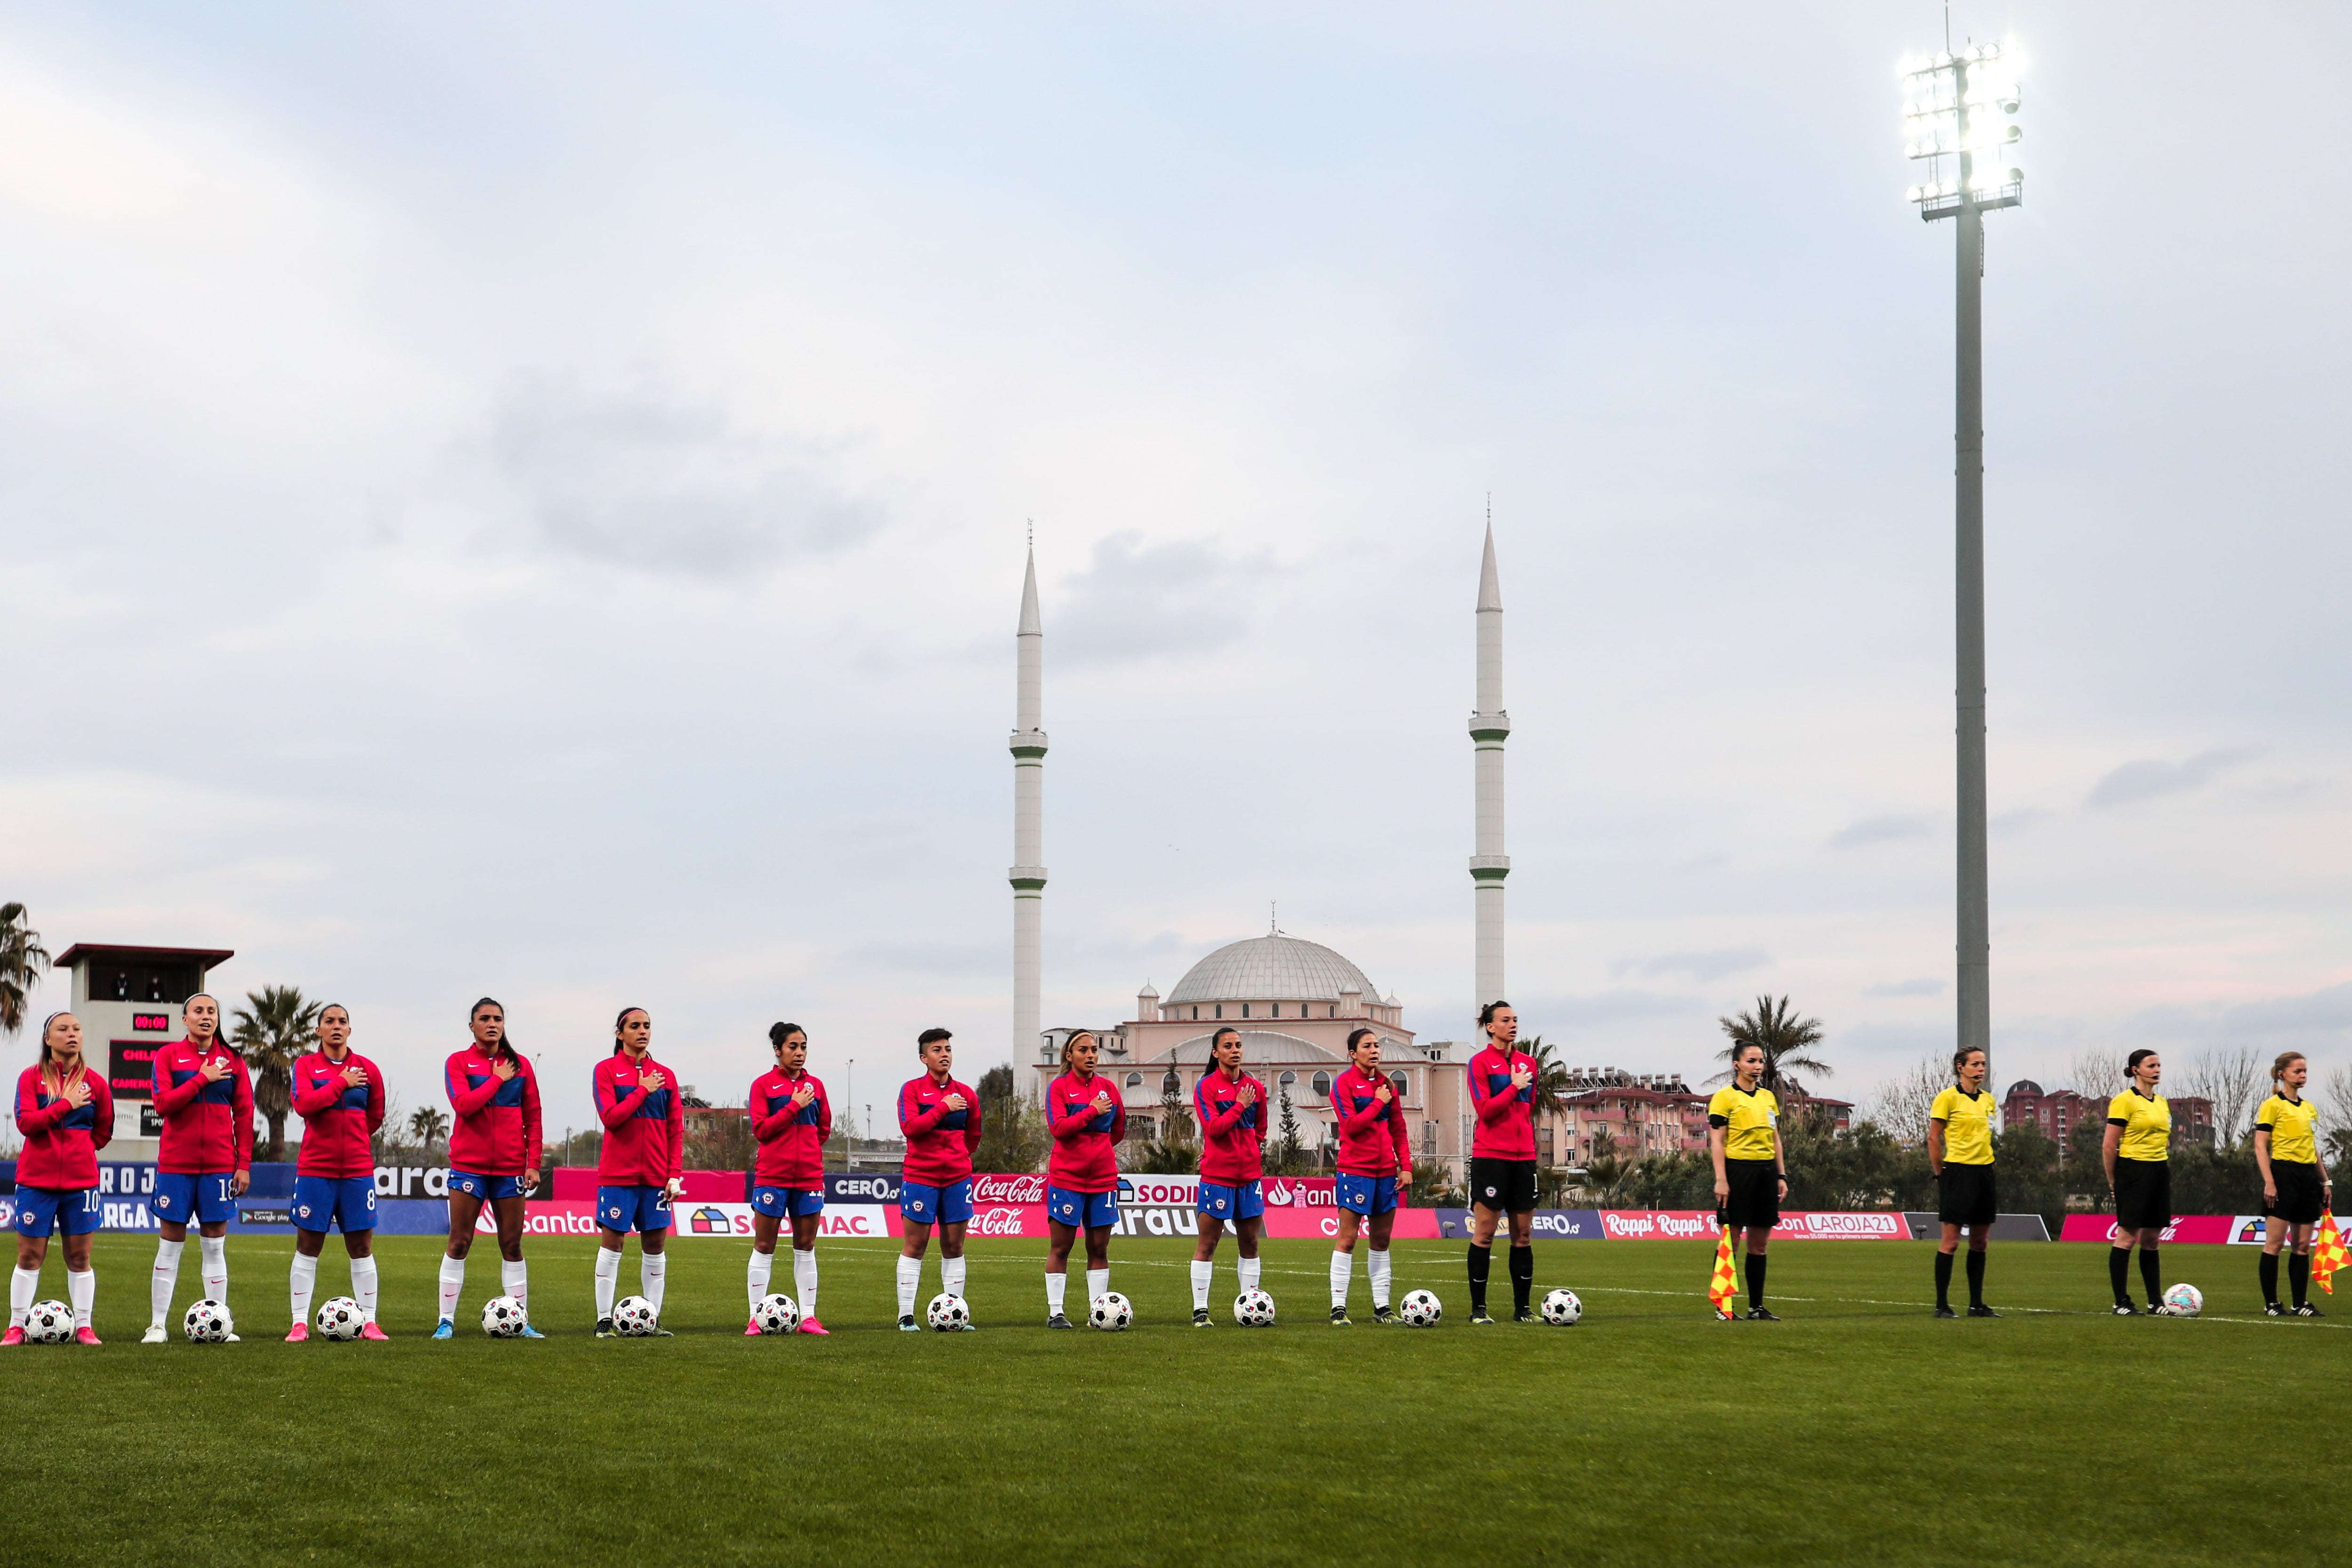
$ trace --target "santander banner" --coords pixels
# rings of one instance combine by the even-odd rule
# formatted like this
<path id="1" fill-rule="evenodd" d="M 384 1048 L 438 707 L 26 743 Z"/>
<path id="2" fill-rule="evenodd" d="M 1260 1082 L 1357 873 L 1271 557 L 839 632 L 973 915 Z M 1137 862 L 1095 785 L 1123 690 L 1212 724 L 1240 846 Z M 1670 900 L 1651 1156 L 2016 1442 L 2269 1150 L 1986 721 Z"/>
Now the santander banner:
<path id="1" fill-rule="evenodd" d="M 1772 1234 L 1775 1239 L 1909 1239 L 1908 1227 L 1899 1213 L 1810 1211 L 1783 1213 Z M 1601 1211 L 1601 1237 L 1611 1239 L 1716 1239 L 1719 1234 L 1713 1211 Z"/>

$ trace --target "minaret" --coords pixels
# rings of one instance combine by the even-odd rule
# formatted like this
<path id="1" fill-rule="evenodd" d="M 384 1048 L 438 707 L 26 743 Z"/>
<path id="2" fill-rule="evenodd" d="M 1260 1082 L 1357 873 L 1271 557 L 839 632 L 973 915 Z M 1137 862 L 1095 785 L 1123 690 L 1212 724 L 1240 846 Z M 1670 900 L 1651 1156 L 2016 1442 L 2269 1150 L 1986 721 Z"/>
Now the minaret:
<path id="1" fill-rule="evenodd" d="M 1468 864 L 1475 889 L 1475 1003 L 1480 1006 L 1505 998 L 1505 881 L 1510 866 L 1505 851 L 1504 791 L 1505 745 L 1510 727 L 1502 695 L 1502 610 L 1489 510 L 1476 611 L 1476 707 L 1468 724 L 1475 749 L 1475 851 Z"/>
<path id="2" fill-rule="evenodd" d="M 1032 545 L 1029 553 L 1016 637 L 1016 727 L 1010 739 L 1014 781 L 1014 863 L 1008 871 L 1013 900 L 1013 1010 L 1012 1056 L 1018 1075 L 1041 1037 L 1042 900 L 1047 874 L 1042 863 L 1042 782 L 1047 738 L 1042 728 L 1042 632 Z"/>

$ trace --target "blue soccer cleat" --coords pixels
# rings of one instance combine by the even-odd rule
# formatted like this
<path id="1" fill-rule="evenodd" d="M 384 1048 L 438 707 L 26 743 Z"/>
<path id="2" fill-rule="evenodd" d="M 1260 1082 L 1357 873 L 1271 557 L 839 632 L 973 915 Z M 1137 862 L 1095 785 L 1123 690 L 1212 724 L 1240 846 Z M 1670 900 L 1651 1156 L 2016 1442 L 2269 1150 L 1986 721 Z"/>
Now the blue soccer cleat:
<path id="1" fill-rule="evenodd" d="M 518 1337 L 535 1340 L 546 1338 L 544 1334 L 526 1322 L 519 1332 Z"/>
<path id="2" fill-rule="evenodd" d="M 454 1321 L 448 1318 L 442 1318 L 430 1337 L 436 1341 L 446 1341 L 454 1338 Z"/>

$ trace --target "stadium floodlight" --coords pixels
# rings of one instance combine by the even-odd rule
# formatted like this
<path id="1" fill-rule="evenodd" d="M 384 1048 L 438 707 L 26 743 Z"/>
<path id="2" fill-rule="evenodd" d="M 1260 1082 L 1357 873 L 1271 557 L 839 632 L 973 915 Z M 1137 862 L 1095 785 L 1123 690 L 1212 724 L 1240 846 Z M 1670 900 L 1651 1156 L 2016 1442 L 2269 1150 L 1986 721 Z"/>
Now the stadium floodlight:
<path id="1" fill-rule="evenodd" d="M 1981 326 L 1984 212 L 2021 205 L 2023 173 L 2012 161 L 2023 131 L 2017 123 L 2023 60 L 2013 40 L 1906 60 L 1899 68 L 1904 100 L 1903 132 L 1906 158 L 1925 166 L 1905 195 L 1925 220 L 1956 219 L 1956 448 L 1957 1038 L 1958 1049 L 1990 1049 L 1989 903 L 1987 849 Z"/>

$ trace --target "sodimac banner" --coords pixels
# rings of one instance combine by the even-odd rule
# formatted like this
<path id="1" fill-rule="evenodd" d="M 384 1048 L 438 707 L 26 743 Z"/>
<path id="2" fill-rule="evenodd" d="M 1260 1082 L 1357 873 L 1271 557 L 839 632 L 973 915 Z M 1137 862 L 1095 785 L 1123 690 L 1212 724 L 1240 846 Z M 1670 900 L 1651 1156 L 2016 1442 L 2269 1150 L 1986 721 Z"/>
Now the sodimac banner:
<path id="1" fill-rule="evenodd" d="M 2177 1215 L 2160 1231 L 2161 1243 L 2260 1245 L 2264 1241 L 2263 1215 Z M 2114 1215 L 2070 1214 L 2065 1217 L 2060 1239 L 2070 1242 L 2112 1242 L 2116 1238 Z"/>

